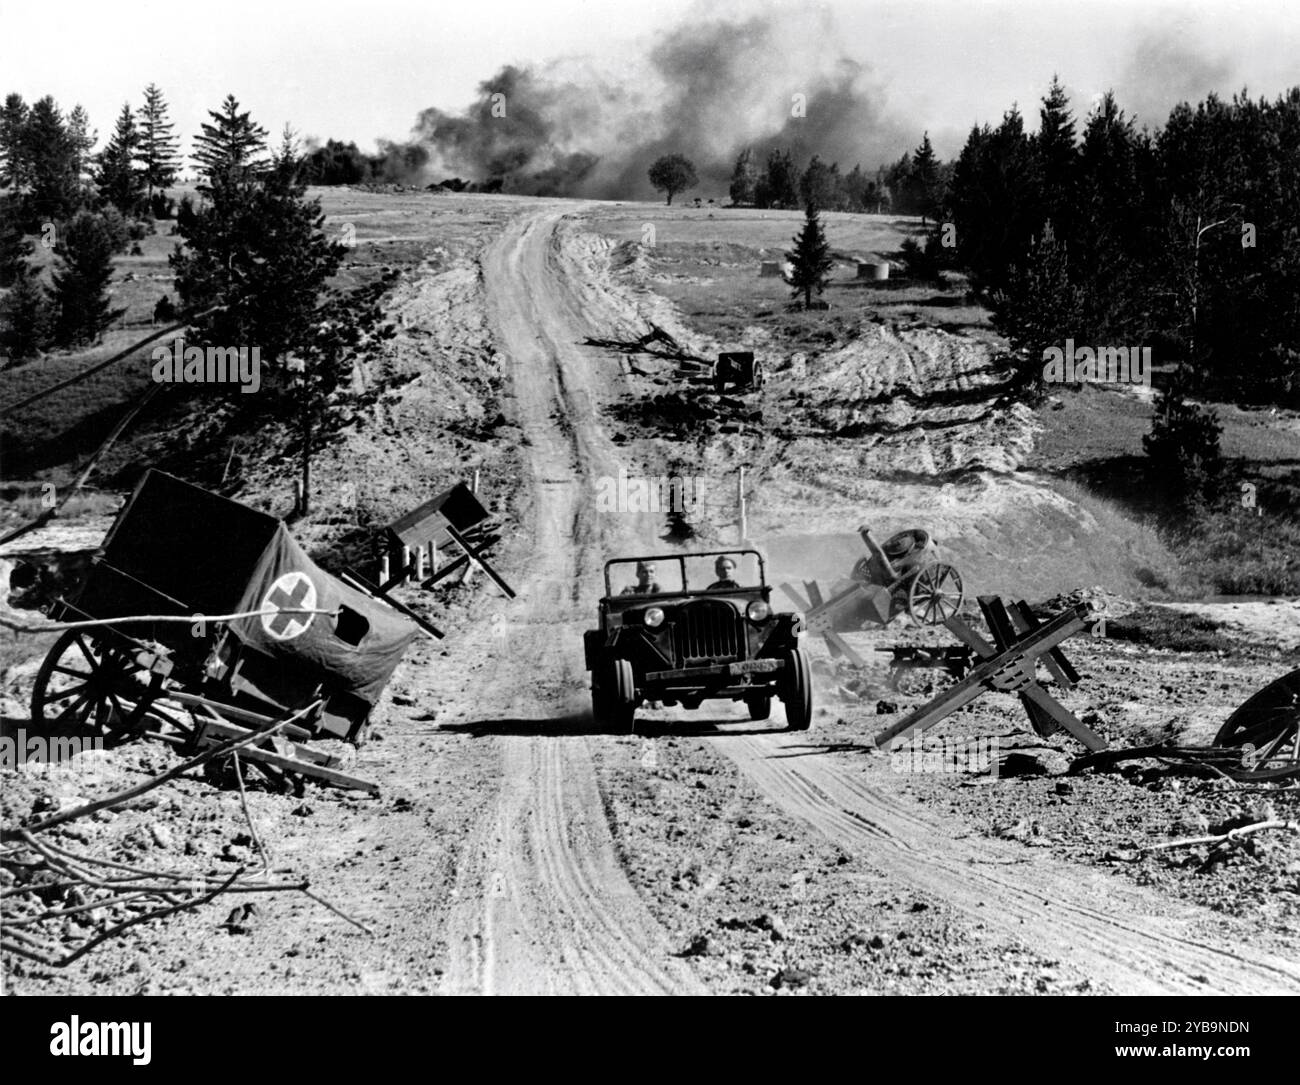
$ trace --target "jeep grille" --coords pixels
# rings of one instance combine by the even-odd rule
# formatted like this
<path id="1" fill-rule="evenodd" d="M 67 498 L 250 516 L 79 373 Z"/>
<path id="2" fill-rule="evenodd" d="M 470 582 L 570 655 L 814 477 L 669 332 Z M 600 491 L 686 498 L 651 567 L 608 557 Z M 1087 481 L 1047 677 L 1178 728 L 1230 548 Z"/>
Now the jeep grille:
<path id="1" fill-rule="evenodd" d="M 743 655 L 742 636 L 736 611 L 731 605 L 718 601 L 702 601 L 684 605 L 677 612 L 675 623 L 677 645 L 685 664 L 700 660 L 736 659 Z"/>

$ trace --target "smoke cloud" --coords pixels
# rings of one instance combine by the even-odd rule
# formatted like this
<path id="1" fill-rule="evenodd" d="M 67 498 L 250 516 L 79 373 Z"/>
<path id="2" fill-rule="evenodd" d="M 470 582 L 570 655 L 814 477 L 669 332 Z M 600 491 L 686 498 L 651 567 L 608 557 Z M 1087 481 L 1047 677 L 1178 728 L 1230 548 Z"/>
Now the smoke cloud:
<path id="1" fill-rule="evenodd" d="M 1172 108 L 1182 101 L 1197 102 L 1214 90 L 1222 94 L 1231 91 L 1237 66 L 1226 57 L 1209 55 L 1184 26 L 1145 34 L 1136 42 L 1126 66 L 1115 87 L 1117 101 L 1129 116 L 1135 117 L 1137 124 L 1154 130 L 1165 123 Z"/>
<path id="2" fill-rule="evenodd" d="M 384 146 L 390 173 L 424 181 L 459 176 L 481 184 L 499 180 L 504 192 L 601 198 L 648 198 L 654 194 L 645 173 L 661 154 L 683 153 L 695 163 L 700 182 L 696 195 L 724 198 L 737 154 L 751 146 L 759 164 L 773 148 L 789 149 L 800 163 L 815 153 L 849 171 L 857 162 L 870 171 L 919 141 L 919 135 L 888 115 L 882 90 L 867 65 L 826 46 L 838 40 L 830 14 L 807 9 L 738 19 L 696 17 L 660 34 L 643 56 L 602 61 L 570 58 L 538 65 L 506 66 L 481 84 L 475 104 L 458 115 L 430 107 L 419 114 L 410 144 Z"/>

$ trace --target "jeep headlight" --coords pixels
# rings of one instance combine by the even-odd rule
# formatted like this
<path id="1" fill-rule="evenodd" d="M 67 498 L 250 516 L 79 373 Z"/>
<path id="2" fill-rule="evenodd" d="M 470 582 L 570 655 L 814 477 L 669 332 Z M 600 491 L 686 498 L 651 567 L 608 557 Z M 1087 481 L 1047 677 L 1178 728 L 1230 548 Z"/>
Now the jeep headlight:
<path id="1" fill-rule="evenodd" d="M 751 601 L 748 606 L 746 612 L 748 619 L 752 622 L 759 623 L 767 620 L 771 613 L 769 605 L 764 601 L 760 599 Z"/>
<path id="2" fill-rule="evenodd" d="M 658 607 L 651 607 L 644 612 L 644 623 L 647 627 L 654 628 L 659 626 L 663 623 L 665 615 L 663 610 Z"/>

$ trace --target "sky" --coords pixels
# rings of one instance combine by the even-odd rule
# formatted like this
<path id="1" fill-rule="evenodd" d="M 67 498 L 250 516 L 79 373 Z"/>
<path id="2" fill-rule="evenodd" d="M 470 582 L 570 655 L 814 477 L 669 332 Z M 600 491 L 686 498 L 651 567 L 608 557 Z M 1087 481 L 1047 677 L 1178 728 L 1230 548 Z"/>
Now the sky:
<path id="1" fill-rule="evenodd" d="M 138 107 L 146 83 L 162 87 L 185 143 L 228 92 L 275 136 L 289 122 L 300 135 L 353 140 L 369 152 L 378 137 L 407 140 L 419 112 L 431 106 L 451 112 L 471 104 L 478 85 L 504 65 L 592 57 L 613 66 L 647 55 L 664 31 L 713 17 L 815 10 L 826 26 L 825 50 L 865 64 L 884 110 L 901 132 L 929 133 L 942 157 L 955 155 L 973 123 L 994 122 L 1015 102 L 1034 127 L 1038 101 L 1054 73 L 1059 75 L 1080 115 L 1103 90 L 1115 88 L 1123 107 L 1154 127 L 1176 100 L 1249 88 L 1252 96 L 1273 96 L 1300 81 L 1300 5 L 1282 0 L 1183 0 L 1178 4 L 1071 0 L 835 0 L 808 3 L 684 0 L 226 0 L 215 3 L 54 0 L 0 0 L 0 93 L 19 92 L 29 102 L 50 93 L 65 110 L 82 103 L 103 143 L 124 101 Z"/>

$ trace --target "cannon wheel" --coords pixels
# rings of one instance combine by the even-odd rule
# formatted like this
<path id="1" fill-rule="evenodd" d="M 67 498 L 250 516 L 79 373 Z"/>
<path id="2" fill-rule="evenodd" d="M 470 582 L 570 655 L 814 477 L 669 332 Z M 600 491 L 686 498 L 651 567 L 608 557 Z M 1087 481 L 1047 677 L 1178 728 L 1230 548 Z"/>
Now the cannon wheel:
<path id="1" fill-rule="evenodd" d="M 1232 713 L 1213 741 L 1216 747 L 1243 748 L 1242 766 L 1223 769 L 1232 777 L 1239 780 L 1264 781 L 1300 776 L 1300 670 L 1296 670 L 1276 680 L 1257 692 Z"/>
<path id="2" fill-rule="evenodd" d="M 919 570 L 909 583 L 906 604 L 908 613 L 919 625 L 940 625 L 958 612 L 964 597 L 964 590 L 961 576 L 953 566 L 937 562 Z"/>
<path id="3" fill-rule="evenodd" d="M 145 711 L 157 696 L 163 677 L 139 667 L 125 649 L 83 630 L 67 630 L 55 642 L 38 671 L 31 699 L 32 724 L 83 726 L 95 727 L 106 733 L 123 735 L 133 733 L 144 719 Z"/>

